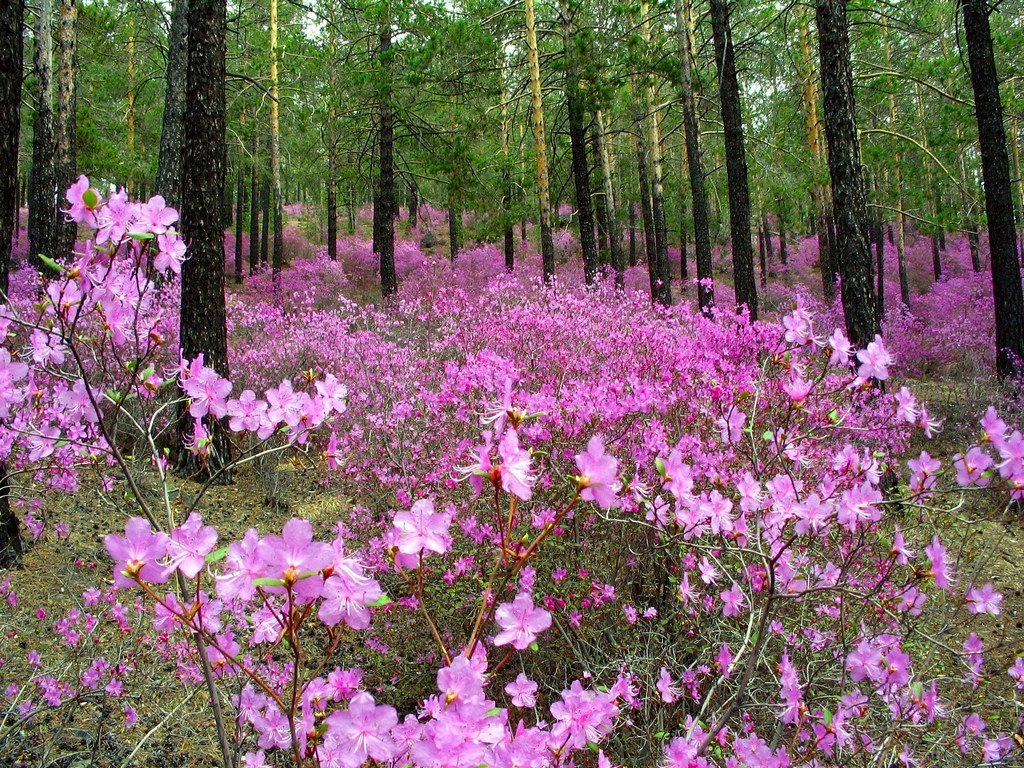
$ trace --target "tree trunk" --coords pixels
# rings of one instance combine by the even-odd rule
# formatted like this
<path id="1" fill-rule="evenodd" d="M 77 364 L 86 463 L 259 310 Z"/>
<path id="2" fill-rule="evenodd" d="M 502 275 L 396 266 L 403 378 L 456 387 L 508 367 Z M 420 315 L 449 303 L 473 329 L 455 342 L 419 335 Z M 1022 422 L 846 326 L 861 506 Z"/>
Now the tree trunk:
<path id="1" fill-rule="evenodd" d="M 39 16 L 35 42 L 34 72 L 38 90 L 38 96 L 33 125 L 33 142 L 28 229 L 30 263 L 38 269 L 44 269 L 43 264 L 38 258 L 39 254 L 55 257 L 56 192 L 55 148 L 54 144 L 52 38 L 53 9 L 51 0 L 40 0 Z"/>
<path id="2" fill-rule="evenodd" d="M 374 204 L 374 249 L 379 259 L 382 298 L 386 300 L 398 292 L 398 284 L 395 264 L 394 241 L 395 179 L 394 174 L 394 119 L 392 103 L 391 58 L 390 52 L 392 43 L 390 19 L 387 19 L 380 30 L 378 55 L 382 70 L 379 97 L 379 128 L 378 137 L 379 167 Z"/>
<path id="3" fill-rule="evenodd" d="M 733 271 L 737 305 L 747 305 L 751 320 L 758 318 L 758 302 L 750 234 L 751 209 L 745 152 L 741 105 L 729 16 L 729 0 L 711 0 L 711 14 L 725 139 Z"/>
<path id="4" fill-rule="evenodd" d="M 226 43 L 226 0 L 191 0 L 187 25 L 191 31 L 187 75 L 188 110 L 186 116 L 185 134 L 190 138 L 185 147 L 184 164 L 182 230 L 190 244 L 189 257 L 182 266 L 181 290 L 180 342 L 183 358 L 191 360 L 203 354 L 205 365 L 228 377 L 222 208 L 225 183 L 226 102 L 225 79 Z M 210 476 L 226 466 L 230 459 L 230 446 L 224 424 L 209 418 L 207 428 L 212 440 L 212 449 L 205 465 L 200 466 L 193 454 L 182 449 L 178 464 L 180 470 L 190 475 Z M 179 420 L 179 447 L 189 439 L 193 428 L 192 419 L 183 408 Z"/>
<path id="5" fill-rule="evenodd" d="M 543 278 L 546 284 L 553 280 L 555 272 L 554 248 L 551 227 L 551 210 L 543 104 L 535 13 L 535 0 L 524 0 L 527 45 L 528 53 L 531 102 L 539 207 Z"/>
<path id="6" fill-rule="evenodd" d="M 337 198 L 336 181 L 333 170 L 328 173 L 327 188 L 327 198 L 326 202 L 327 216 L 326 234 L 327 240 L 327 250 L 328 256 L 331 261 L 337 261 L 337 220 L 338 216 L 337 209 Z"/>
<path id="7" fill-rule="evenodd" d="M 878 331 L 871 257 L 865 236 L 867 216 L 858 140 L 845 0 L 817 0 L 816 13 L 819 36 L 820 63 L 824 98 L 823 105 L 836 232 L 833 256 L 839 267 L 847 336 L 854 346 L 865 347 Z"/>
<path id="8" fill-rule="evenodd" d="M 416 229 L 418 221 L 418 213 L 419 203 L 418 186 L 416 180 L 413 179 L 408 182 L 408 204 L 407 219 L 410 229 Z"/>
<path id="9" fill-rule="evenodd" d="M 1024 357 L 1024 293 L 1017 253 L 1013 203 L 1002 106 L 992 44 L 986 0 L 961 0 L 978 128 L 990 245 L 990 255 L 995 311 L 997 372 L 1001 379 L 1020 371 L 1020 362 Z"/>
<path id="10" fill-rule="evenodd" d="M 608 221 L 609 239 L 612 265 L 615 271 L 615 277 L 616 287 L 620 290 L 624 288 L 624 276 L 625 264 L 622 250 L 621 235 L 616 199 L 614 189 L 611 156 L 602 110 L 598 109 L 595 116 L 596 120 L 597 143 L 600 162 L 603 195 L 605 200 L 605 207 Z"/>
<path id="11" fill-rule="evenodd" d="M 272 265 L 272 274 L 274 282 L 278 282 L 283 266 L 283 204 L 280 147 L 280 97 L 278 63 L 278 0 L 270 0 L 269 5 L 270 88 L 269 117 L 271 156 L 271 179 L 274 227 Z"/>
<path id="12" fill-rule="evenodd" d="M 447 215 L 449 235 L 449 250 L 450 262 L 454 264 L 460 249 L 460 224 L 461 215 L 458 210 L 453 195 L 450 194 Z"/>
<path id="13" fill-rule="evenodd" d="M 768 230 L 765 216 L 761 225 L 757 227 L 757 237 L 760 272 L 760 280 L 762 288 L 766 287 L 767 283 L 767 246 Z"/>
<path id="14" fill-rule="evenodd" d="M 638 262 L 636 243 L 636 227 L 637 223 L 636 208 L 636 203 L 630 201 L 627 206 L 629 249 L 628 266 L 632 268 L 636 266 Z"/>
<path id="15" fill-rule="evenodd" d="M 804 84 L 803 99 L 808 150 L 811 158 L 811 168 L 813 179 L 811 195 L 814 212 L 812 223 L 813 229 L 818 238 L 819 267 L 825 303 L 831 305 L 835 298 L 835 283 L 836 269 L 830 248 L 829 228 L 827 224 L 831 217 L 828 200 L 829 192 L 819 178 L 823 173 L 823 157 L 824 151 L 820 137 L 817 100 L 817 91 L 811 49 L 809 26 L 803 19 L 800 24 L 801 52 L 801 75 Z"/>
<path id="16" fill-rule="evenodd" d="M 243 245 L 242 245 L 245 202 L 245 188 L 244 177 L 240 153 L 237 163 L 236 176 L 235 225 L 234 270 L 234 281 L 237 286 L 243 283 Z"/>
<path id="17" fill-rule="evenodd" d="M 73 184 L 77 177 L 76 136 L 77 132 L 76 109 L 76 57 L 78 0 L 61 0 L 59 7 L 57 90 L 57 106 L 55 128 L 55 175 L 56 187 L 55 254 L 59 261 L 71 261 L 77 233 L 77 224 L 67 220 L 61 210 L 65 190 Z"/>
<path id="18" fill-rule="evenodd" d="M 501 96 L 501 149 L 503 166 L 502 175 L 503 194 L 502 199 L 502 208 L 505 270 L 510 273 L 514 271 L 515 263 L 515 239 L 511 211 L 514 193 L 512 185 L 512 177 L 510 143 L 510 120 L 508 110 L 508 94 L 503 84 Z"/>
<path id="19" fill-rule="evenodd" d="M 264 178 L 261 182 L 261 213 L 260 264 L 262 268 L 268 266 L 270 231 L 271 190 L 269 182 Z"/>
<path id="20" fill-rule="evenodd" d="M 658 110 L 654 102 L 654 90 L 649 77 L 643 89 L 643 93 L 647 138 L 647 149 L 650 161 L 650 182 L 652 215 L 655 235 L 655 272 L 657 279 L 657 293 L 656 300 L 664 306 L 672 306 L 671 273 L 668 257 L 668 233 L 665 209 L 661 136 Z M 641 0 L 640 8 L 641 18 L 641 34 L 647 48 L 651 47 L 652 40 L 650 20 L 650 9 L 648 0 Z"/>
<path id="21" fill-rule="evenodd" d="M 22 27 L 24 12 L 24 0 L 5 0 L 0 7 L 0 295 L 0 301 L 5 301 L 9 288 L 12 234 L 17 231 L 17 221 L 19 194 L 18 157 L 23 57 Z M 12 509 L 10 500 L 11 490 L 7 464 L 4 460 L 0 465 L 0 568 L 12 568 L 19 563 L 22 552 L 19 519 Z"/>
<path id="22" fill-rule="evenodd" d="M 641 212 L 645 249 L 645 256 L 649 279 L 651 302 L 657 302 L 660 296 L 655 229 L 651 204 L 650 189 L 649 153 L 645 128 L 645 118 L 642 108 L 638 105 L 635 119 L 637 127 L 636 140 L 638 175 Z"/>
<path id="23" fill-rule="evenodd" d="M 783 203 L 783 201 L 780 197 L 776 202 L 779 232 L 779 258 L 782 265 L 788 264 L 788 250 L 786 230 L 787 224 L 786 210 Z"/>
<path id="24" fill-rule="evenodd" d="M 585 285 L 591 286 L 595 285 L 598 269 L 598 256 L 594 230 L 594 213 L 592 208 L 589 164 L 587 152 L 585 112 L 579 87 L 578 63 L 576 59 L 568 3 L 563 0 L 559 5 L 563 38 L 563 52 L 566 62 L 563 89 L 566 97 L 572 169 L 578 219 L 579 233 L 583 262 Z"/>
<path id="25" fill-rule="evenodd" d="M 256 275 L 259 265 L 259 219 L 260 203 L 258 173 L 258 143 L 254 141 L 251 162 L 251 169 L 249 205 L 249 275 Z"/>
<path id="26" fill-rule="evenodd" d="M 173 0 L 170 28 L 168 39 L 166 86 L 157 175 L 155 183 L 155 193 L 163 196 L 169 206 L 179 207 L 182 201 L 181 192 L 183 172 L 188 55 L 188 32 L 189 0 Z"/>

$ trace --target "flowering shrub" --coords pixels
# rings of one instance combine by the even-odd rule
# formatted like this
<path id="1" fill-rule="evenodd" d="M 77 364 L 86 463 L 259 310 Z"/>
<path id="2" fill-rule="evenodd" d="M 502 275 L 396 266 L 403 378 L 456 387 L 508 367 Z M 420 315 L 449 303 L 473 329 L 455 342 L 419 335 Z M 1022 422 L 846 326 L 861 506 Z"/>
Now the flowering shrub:
<path id="1" fill-rule="evenodd" d="M 103 538 L 114 584 L 88 593 L 51 627 L 70 662 L 32 651 L 3 658 L 19 675 L 7 688 L 0 743 L 31 755 L 30 724 L 84 703 L 122 709 L 126 726 L 140 717 L 122 698 L 157 668 L 207 695 L 213 722 L 204 734 L 226 764 L 254 765 L 528 766 L 640 764 L 749 767 L 1011 763 L 1016 760 L 1024 661 L 990 646 L 988 617 L 1000 614 L 1004 596 L 971 565 L 972 525 L 961 516 L 966 501 L 1006 506 L 1024 496 L 1024 437 L 991 409 L 981 421 L 981 437 L 944 464 L 923 450 L 904 465 L 905 450 L 941 427 L 907 388 L 882 392 L 896 362 L 886 339 L 854 351 L 841 331 L 822 331 L 806 305 L 798 302 L 776 324 L 653 307 L 642 293 L 551 291 L 506 275 L 476 296 L 445 282 L 449 267 L 435 265 L 389 314 L 325 299 L 314 286 L 278 304 L 247 297 L 232 306 L 233 380 L 166 352 L 175 272 L 185 254 L 164 201 L 101 200 L 83 179 L 69 193 L 69 216 L 95 232 L 77 259 L 46 285 L 43 301 L 15 301 L 3 312 L 7 342 L 0 359 L 0 435 L 7 462 L 39 491 L 77 489 L 83 463 L 118 465 L 129 501 L 123 530 Z M 321 459 L 326 481 L 355 502 L 327 535 L 297 516 L 269 534 L 253 528 L 227 542 L 198 512 L 199 500 L 175 501 L 159 435 L 180 408 L 195 420 L 191 451 L 204 455 L 206 424 L 222 419 L 236 443 L 232 467 L 292 449 Z M 12 579 L 2 581 L 0 593 L 12 605 L 19 600 Z M 493 261 L 497 254 L 480 245 L 472 257 Z"/>

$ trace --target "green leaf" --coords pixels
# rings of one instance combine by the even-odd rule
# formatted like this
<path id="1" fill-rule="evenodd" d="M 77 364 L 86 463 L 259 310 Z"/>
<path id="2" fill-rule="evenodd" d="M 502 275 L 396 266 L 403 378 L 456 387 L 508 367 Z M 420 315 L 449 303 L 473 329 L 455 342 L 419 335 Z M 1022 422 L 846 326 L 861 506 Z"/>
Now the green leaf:
<path id="1" fill-rule="evenodd" d="M 660 476 L 665 477 L 666 471 L 664 463 L 660 457 L 657 457 L 655 464 L 656 468 Z"/>
<path id="2" fill-rule="evenodd" d="M 226 546 L 209 553 L 206 557 L 206 562 L 209 563 L 217 562 L 225 558 L 229 548 Z"/>
<path id="3" fill-rule="evenodd" d="M 100 202 L 98 194 L 93 188 L 87 188 L 82 195 L 82 201 L 87 208 L 92 209 L 96 208 Z"/>
<path id="4" fill-rule="evenodd" d="M 255 586 L 268 586 L 281 587 L 286 586 L 286 582 L 281 579 L 265 577 L 255 578 L 253 582 Z"/>
<path id="5" fill-rule="evenodd" d="M 385 606 L 391 604 L 392 602 L 391 598 L 386 593 L 368 606 L 372 608 L 377 608 Z"/>
<path id="6" fill-rule="evenodd" d="M 493 717 L 500 714 L 502 711 L 500 707 L 495 707 L 485 713 L 485 717 Z"/>
<path id="7" fill-rule="evenodd" d="M 38 259 L 50 270 L 57 273 L 62 273 L 65 271 L 65 267 L 49 257 L 43 254 L 39 254 Z"/>
<path id="8" fill-rule="evenodd" d="M 535 641 L 529 645 L 530 650 L 535 651 L 535 652 L 539 650 L 539 646 L 537 642 Z"/>

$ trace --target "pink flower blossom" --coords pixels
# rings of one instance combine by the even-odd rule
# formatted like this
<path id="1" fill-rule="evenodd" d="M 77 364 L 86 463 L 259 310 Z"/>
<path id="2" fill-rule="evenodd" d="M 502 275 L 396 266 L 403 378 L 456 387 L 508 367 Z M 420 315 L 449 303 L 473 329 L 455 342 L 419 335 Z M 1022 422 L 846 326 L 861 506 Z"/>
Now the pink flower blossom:
<path id="1" fill-rule="evenodd" d="M 535 606 L 531 597 L 521 593 L 512 602 L 499 605 L 495 613 L 495 618 L 501 630 L 494 639 L 495 646 L 511 645 L 518 650 L 526 650 L 536 639 L 538 634 L 548 629 L 551 625 L 551 615 L 545 610 Z"/>
<path id="2" fill-rule="evenodd" d="M 602 509 L 610 509 L 617 505 L 617 495 L 621 487 L 617 478 L 618 468 L 617 460 L 606 453 L 603 439 L 595 435 L 589 439 L 586 451 L 576 455 L 575 462 L 580 473 L 577 481 L 580 489 L 580 497 L 585 501 L 596 502 Z"/>

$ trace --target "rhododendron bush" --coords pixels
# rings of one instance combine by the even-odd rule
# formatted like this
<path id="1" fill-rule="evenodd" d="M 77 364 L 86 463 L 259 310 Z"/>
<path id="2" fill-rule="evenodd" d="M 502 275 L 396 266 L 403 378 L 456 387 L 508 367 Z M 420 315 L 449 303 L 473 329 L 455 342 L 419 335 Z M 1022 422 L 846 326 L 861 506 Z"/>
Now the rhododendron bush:
<path id="1" fill-rule="evenodd" d="M 5 346 L 0 355 L 0 444 L 27 528 L 63 536 L 65 521 L 40 519 L 53 494 L 95 486 L 124 516 L 117 530 L 104 532 L 93 585 L 59 614 L 20 602 L 17 572 L 0 580 L 8 608 L 33 616 L 50 634 L 48 646 L 3 649 L 4 697 L 0 749 L 26 760 L 71 749 L 43 733 L 73 732 L 90 714 L 125 747 L 118 759 L 142 762 L 155 732 L 172 728 L 179 707 L 201 704 L 210 715 L 195 725 L 197 760 L 232 765 L 537 767 L 562 765 L 793 766 L 1009 764 L 1018 759 L 1024 661 L 989 641 L 1004 598 L 977 562 L 972 510 L 1011 507 L 1024 492 L 1024 436 L 989 408 L 975 441 L 945 460 L 927 442 L 942 426 L 909 389 L 892 382 L 893 353 L 882 337 L 858 351 L 798 301 L 776 325 L 721 313 L 709 320 L 688 308 L 656 309 L 636 293 L 553 291 L 504 275 L 478 296 L 444 283 L 440 269 L 385 311 L 329 300 L 314 287 L 269 300 L 244 292 L 231 300 L 232 378 L 172 353 L 176 274 L 185 255 L 173 212 L 158 197 L 139 205 L 119 194 L 105 200 L 82 179 L 69 193 L 69 215 L 91 232 L 81 252 L 35 295 L 15 300 L 3 310 Z M 216 421 L 231 434 L 230 472 L 288 453 L 347 503 L 326 523 L 290 515 L 244 531 L 203 504 L 210 482 L 185 495 L 169 461 L 177 449 L 208 458 Z M 179 418 L 191 421 L 189 442 L 179 448 L 173 436 Z"/>

